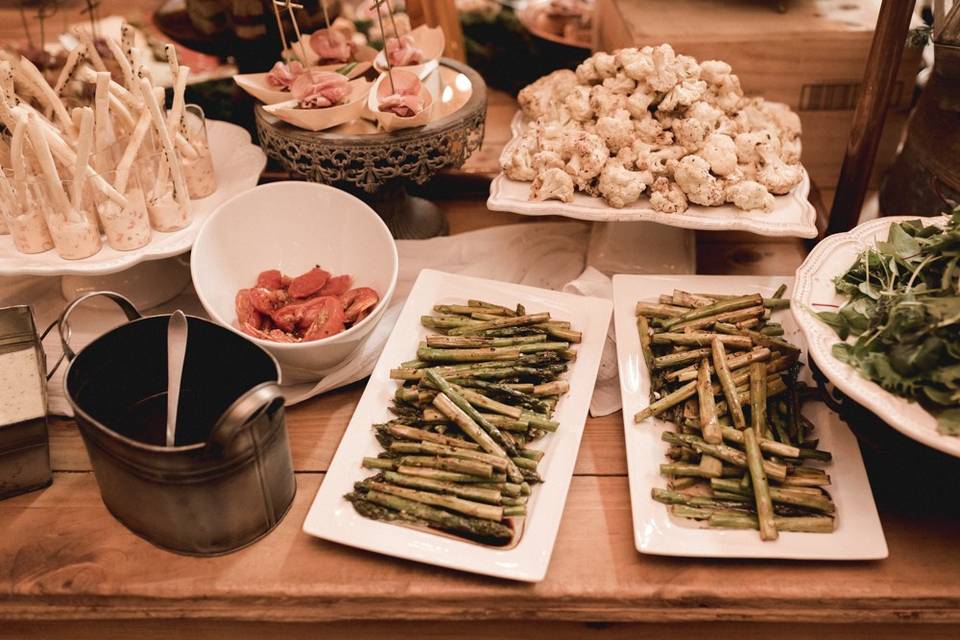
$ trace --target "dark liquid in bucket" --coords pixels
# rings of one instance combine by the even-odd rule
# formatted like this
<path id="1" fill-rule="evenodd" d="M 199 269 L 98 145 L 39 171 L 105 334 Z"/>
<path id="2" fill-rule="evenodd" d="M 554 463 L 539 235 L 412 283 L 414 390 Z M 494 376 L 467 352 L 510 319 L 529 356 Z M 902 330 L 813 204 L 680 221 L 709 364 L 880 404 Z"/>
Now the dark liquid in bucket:
<path id="1" fill-rule="evenodd" d="M 125 436 L 146 444 L 161 446 L 166 446 L 167 393 L 163 392 L 146 398 L 128 407 L 121 415 L 117 416 L 116 424 L 123 427 L 115 430 Z M 209 415 L 200 415 L 206 413 L 197 409 L 202 406 L 199 394 L 183 389 L 180 394 L 175 445 L 182 446 L 206 441 L 209 434 L 213 427 L 213 423 Z"/>

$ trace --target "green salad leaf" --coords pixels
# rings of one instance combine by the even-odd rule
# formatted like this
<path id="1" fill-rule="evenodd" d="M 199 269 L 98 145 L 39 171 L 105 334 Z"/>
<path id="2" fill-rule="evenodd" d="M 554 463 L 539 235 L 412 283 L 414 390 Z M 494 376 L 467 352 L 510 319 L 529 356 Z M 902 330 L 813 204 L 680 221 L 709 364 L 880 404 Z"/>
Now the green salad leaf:
<path id="1" fill-rule="evenodd" d="M 945 435 L 960 435 L 960 208 L 956 208 L 944 226 L 926 225 L 919 219 L 890 225 L 886 239 L 860 253 L 849 269 L 834 279 L 836 291 L 849 299 L 838 309 L 816 313 L 820 319 L 834 329 L 842 341 L 833 346 L 833 355 L 888 391 L 918 403 L 938 418 L 938 430 Z"/>

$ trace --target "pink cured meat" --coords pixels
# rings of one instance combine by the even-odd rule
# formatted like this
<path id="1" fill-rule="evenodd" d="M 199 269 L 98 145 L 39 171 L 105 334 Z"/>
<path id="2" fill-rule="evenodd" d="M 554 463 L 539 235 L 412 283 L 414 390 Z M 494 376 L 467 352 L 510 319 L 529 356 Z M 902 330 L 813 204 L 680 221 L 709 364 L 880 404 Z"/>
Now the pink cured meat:
<path id="1" fill-rule="evenodd" d="M 347 292 L 351 287 L 352 283 L 352 276 L 345 274 L 331 277 L 319 292 L 320 296 L 340 296 Z"/>
<path id="2" fill-rule="evenodd" d="M 294 82 L 291 88 L 291 92 L 302 108 L 310 109 L 315 108 L 327 108 L 341 103 L 350 92 L 349 82 L 346 77 L 338 73 L 313 70 L 300 75 Z"/>
<path id="3" fill-rule="evenodd" d="M 399 38 L 395 37 L 388 38 L 385 45 L 386 56 L 392 66 L 408 66 L 420 64 L 423 60 L 423 51 L 417 47 L 414 39 L 408 35 L 404 35 Z"/>
<path id="4" fill-rule="evenodd" d="M 305 70 L 302 64 L 298 61 L 292 61 L 287 63 L 278 60 L 268 74 L 266 79 L 268 84 L 275 89 L 290 90 L 296 78 L 303 74 Z"/>
<path id="5" fill-rule="evenodd" d="M 355 47 L 345 34 L 337 30 L 322 29 L 313 33 L 310 37 L 309 44 L 322 62 L 348 62 L 353 56 Z"/>
<path id="6" fill-rule="evenodd" d="M 423 111 L 425 107 L 423 99 L 417 95 L 405 95 L 393 94 L 381 99 L 379 104 L 380 112 L 390 112 L 400 117 L 412 117 Z"/>
<path id="7" fill-rule="evenodd" d="M 330 278 L 330 273 L 319 267 L 314 268 L 296 277 L 292 280 L 288 289 L 289 295 L 295 298 L 306 298 L 321 291 Z"/>

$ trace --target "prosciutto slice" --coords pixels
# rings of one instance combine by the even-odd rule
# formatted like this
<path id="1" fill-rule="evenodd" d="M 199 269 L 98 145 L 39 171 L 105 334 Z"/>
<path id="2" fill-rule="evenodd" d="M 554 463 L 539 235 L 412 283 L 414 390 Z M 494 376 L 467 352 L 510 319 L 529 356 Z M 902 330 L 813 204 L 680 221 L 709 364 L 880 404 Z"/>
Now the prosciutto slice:
<path id="1" fill-rule="evenodd" d="M 425 107 L 424 100 L 418 95 L 409 95 L 393 94 L 381 99 L 379 105 L 381 112 L 391 112 L 400 117 L 412 117 L 423 111 Z"/>
<path id="2" fill-rule="evenodd" d="M 311 34 L 309 42 L 311 47 L 319 57 L 322 62 L 336 63 L 349 61 L 354 55 L 354 45 L 345 34 L 338 30 L 322 29 Z"/>
<path id="3" fill-rule="evenodd" d="M 291 88 L 291 93 L 303 109 L 324 108 L 340 104 L 351 91 L 346 77 L 338 73 L 314 70 L 300 75 L 294 82 Z"/>
<path id="4" fill-rule="evenodd" d="M 267 76 L 267 83 L 274 88 L 284 90 L 289 90 L 298 76 L 302 75 L 305 70 L 302 64 L 298 61 L 292 61 L 288 63 L 277 61 Z"/>
<path id="5" fill-rule="evenodd" d="M 399 38 L 395 37 L 387 38 L 385 46 L 386 56 L 392 66 L 407 66 L 419 64 L 423 61 L 423 51 L 417 47 L 414 39 L 408 35 L 404 35 Z"/>

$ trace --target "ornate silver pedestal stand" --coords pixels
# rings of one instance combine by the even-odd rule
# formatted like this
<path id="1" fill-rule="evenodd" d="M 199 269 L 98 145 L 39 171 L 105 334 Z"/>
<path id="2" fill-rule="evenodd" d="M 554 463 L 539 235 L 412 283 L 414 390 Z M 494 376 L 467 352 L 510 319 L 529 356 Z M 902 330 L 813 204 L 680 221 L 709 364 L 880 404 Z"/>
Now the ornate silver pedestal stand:
<path id="1" fill-rule="evenodd" d="M 464 64 L 444 58 L 425 82 L 434 91 L 436 119 L 426 126 L 389 133 L 377 130 L 376 125 L 365 120 L 346 124 L 327 131 L 310 132 L 277 120 L 258 105 L 255 109 L 256 126 L 263 150 L 290 172 L 309 180 L 337 186 L 358 195 L 380 214 L 397 239 L 416 239 L 432 237 L 448 233 L 447 221 L 441 210 L 427 200 L 410 196 L 406 191 L 405 183 L 424 184 L 441 169 L 460 167 L 482 143 L 486 110 L 486 87 L 480 75 Z"/>

